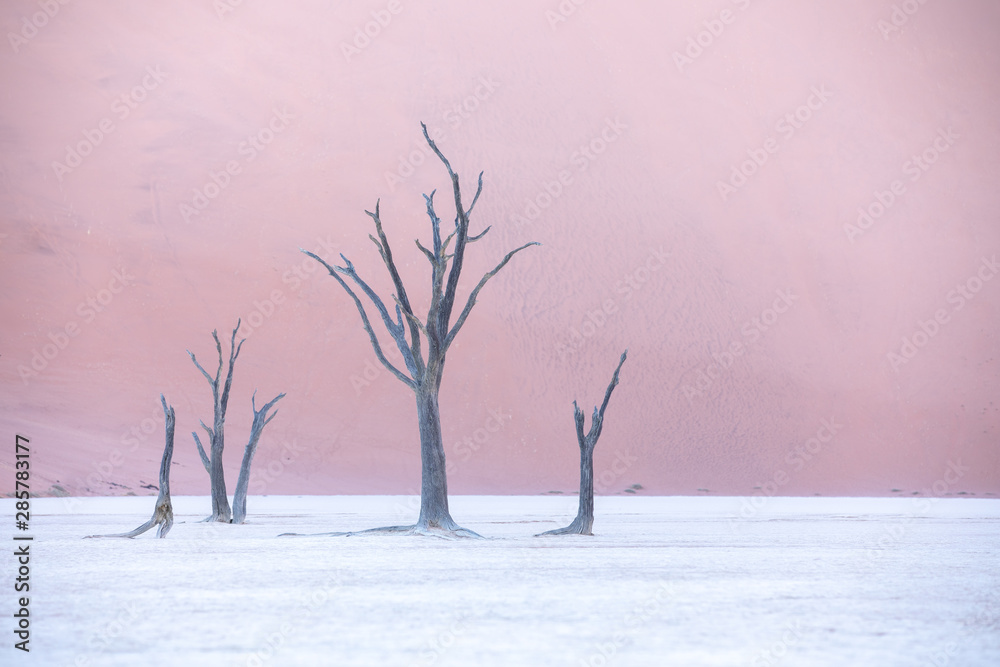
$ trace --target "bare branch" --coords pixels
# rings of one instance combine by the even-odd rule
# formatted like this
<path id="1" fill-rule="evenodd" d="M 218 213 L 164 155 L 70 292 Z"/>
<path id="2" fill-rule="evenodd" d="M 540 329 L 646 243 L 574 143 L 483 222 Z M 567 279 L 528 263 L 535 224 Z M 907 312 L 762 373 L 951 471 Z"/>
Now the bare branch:
<path id="1" fill-rule="evenodd" d="M 475 194 L 472 202 L 469 207 L 465 212 L 465 216 L 467 219 L 471 217 L 471 214 L 482 191 L 483 185 L 483 171 L 480 171 L 478 178 L 478 183 L 477 190 Z"/>
<path id="2" fill-rule="evenodd" d="M 207 472 L 211 475 L 211 465 L 210 460 L 196 431 L 192 431 L 192 435 L 195 441 L 201 461 Z M 201 425 L 209 433 L 210 443 L 212 437 L 210 429 L 202 422 Z"/>
<path id="3" fill-rule="evenodd" d="M 201 365 L 197 360 L 194 354 L 190 350 L 186 350 L 189 356 L 198 369 L 204 376 L 211 386 L 215 382 L 213 379 Z"/>
<path id="4" fill-rule="evenodd" d="M 410 319 L 411 323 L 415 324 L 424 335 L 429 337 L 426 329 L 423 323 L 414 315 L 409 313 L 405 313 L 406 317 Z M 394 295 L 393 297 L 397 304 L 399 303 L 399 299 Z M 397 305 L 397 313 L 400 309 Z"/>
<path id="5" fill-rule="evenodd" d="M 619 363 L 614 372 L 612 379 L 607 388 L 604 399 L 599 411 L 595 405 L 590 432 L 588 439 L 592 437 L 595 444 L 603 427 L 603 422 L 604 414 L 614 388 L 619 384 L 619 378 L 620 370 L 626 359 L 628 350 L 626 349 L 621 355 Z"/>
<path id="6" fill-rule="evenodd" d="M 484 231 L 477 235 L 468 237 L 467 242 L 470 243 L 477 241 L 483 238 L 490 230 L 493 227 L 490 225 L 485 228 Z"/>
<path id="7" fill-rule="evenodd" d="M 435 257 L 440 254 L 441 247 L 440 224 L 440 220 L 434 209 L 433 200 L 436 190 L 433 190 L 430 195 L 423 194 L 426 207 L 426 211 L 432 223 L 432 237 Z"/>
<path id="8" fill-rule="evenodd" d="M 454 326 L 448 334 L 442 350 L 446 351 L 458 333 L 475 304 L 479 292 L 487 282 L 491 278 L 505 266 L 516 253 L 532 245 L 542 245 L 537 242 L 531 242 L 509 252 L 499 264 L 492 270 L 485 274 L 471 293 L 463 310 Z"/>
<path id="9" fill-rule="evenodd" d="M 330 275 L 333 276 L 354 301 L 361 317 L 365 329 L 369 336 L 372 347 L 380 363 L 402 382 L 412 389 L 416 389 L 416 382 L 411 378 L 406 376 L 389 361 L 385 356 L 362 303 L 358 297 L 342 278 L 338 274 L 337 270 L 316 254 L 300 248 L 301 252 L 314 258 L 326 267 Z"/>
<path id="10" fill-rule="evenodd" d="M 419 239 L 415 239 L 415 243 L 418 248 L 427 258 L 431 264 L 433 272 L 438 270 L 438 261 L 435 255 L 431 251 L 426 248 L 420 243 Z"/>
<path id="11" fill-rule="evenodd" d="M 584 413 L 579 407 L 575 398 L 573 402 L 574 410 L 574 418 L 579 445 L 582 450 L 585 446 L 586 437 L 584 433 L 585 417 Z"/>
<path id="12" fill-rule="evenodd" d="M 419 376 L 418 367 L 413 357 L 412 350 L 407 343 L 402 318 L 398 316 L 395 322 L 391 319 L 388 310 L 380 297 L 357 273 L 353 265 L 342 253 L 341 256 L 347 268 L 334 267 L 338 272 L 346 274 L 357 284 L 371 301 L 378 311 L 389 334 L 396 344 L 411 375 L 415 378 Z"/>
<path id="13" fill-rule="evenodd" d="M 394 287 L 399 298 L 403 310 L 412 316 L 413 310 L 410 304 L 406 290 L 393 260 L 391 249 L 380 220 L 380 200 L 377 200 L 375 213 L 364 211 L 373 219 L 380 242 L 380 254 L 393 282 Z M 421 344 L 417 328 L 411 325 L 410 330 L 411 341 L 410 346 L 412 360 L 416 364 L 417 372 L 422 373 L 424 369 L 424 364 L 421 351 Z"/>
<path id="14" fill-rule="evenodd" d="M 468 219 L 462 203 L 459 177 L 453 170 L 449 162 L 430 137 L 425 124 L 421 123 L 422 130 L 427 143 L 445 166 L 451 179 L 455 202 L 457 235 L 453 261 L 449 272 L 445 291 L 440 301 L 440 307 L 437 311 L 437 330 L 443 333 L 448 331 L 451 315 L 464 258 L 464 251 L 467 240 L 468 226 Z"/>

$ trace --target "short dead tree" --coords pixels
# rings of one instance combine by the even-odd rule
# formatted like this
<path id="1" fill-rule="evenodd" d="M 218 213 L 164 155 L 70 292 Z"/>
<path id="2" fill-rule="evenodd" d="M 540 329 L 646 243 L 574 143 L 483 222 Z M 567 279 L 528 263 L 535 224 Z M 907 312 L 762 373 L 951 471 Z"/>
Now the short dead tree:
<path id="1" fill-rule="evenodd" d="M 593 453 L 603 427 L 604 414 L 613 391 L 619 382 L 619 372 L 627 357 L 627 349 L 622 355 L 608 387 L 600 410 L 595 406 L 589 431 L 585 436 L 584 431 L 585 415 L 574 400 L 574 416 L 581 457 L 580 468 L 580 485 L 578 514 L 571 524 L 563 528 L 547 531 L 537 536 L 573 534 L 592 535 L 594 513 Z"/>
<path id="2" fill-rule="evenodd" d="M 377 528 L 360 532 L 365 534 L 432 535 L 447 537 L 480 537 L 473 532 L 462 528 L 451 518 L 448 503 L 446 469 L 439 403 L 439 393 L 446 356 L 451 345 L 469 316 L 484 285 L 520 251 L 536 243 L 528 243 L 508 252 L 499 263 L 479 280 L 453 323 L 453 310 L 467 246 L 483 238 L 489 232 L 490 226 L 474 236 L 469 233 L 470 217 L 482 190 L 482 171 L 479 175 L 477 190 L 468 209 L 463 201 L 459 178 L 422 124 L 423 135 L 431 149 L 444 165 L 450 178 L 455 208 L 454 229 L 443 234 L 434 203 L 435 192 L 424 196 L 427 214 L 431 223 L 432 241 L 428 249 L 417 239 L 416 246 L 429 262 L 431 271 L 431 297 L 426 319 L 422 319 L 415 313 L 397 268 L 389 242 L 383 230 L 378 201 L 374 212 L 364 211 L 374 222 L 376 235 L 369 235 L 389 273 L 395 292 L 392 297 L 395 306 L 393 315 L 385 302 L 359 275 L 350 261 L 342 255 L 343 266 L 331 265 L 314 253 L 301 251 L 319 261 L 354 301 L 377 358 L 389 372 L 414 392 L 417 410 L 421 458 L 421 493 L 420 514 L 414 525 Z M 401 355 L 406 371 L 400 369 L 387 359 L 361 299 L 349 282 L 370 301 Z M 357 533 L 325 533 L 329 535 L 344 535 Z M 423 353 L 426 339 L 426 359 Z"/>
<path id="3" fill-rule="evenodd" d="M 192 433 L 199 455 L 210 478 L 212 505 L 212 515 L 203 521 L 243 524 L 246 516 L 246 498 L 251 466 L 263 428 L 276 416 L 277 410 L 268 417 L 268 412 L 285 394 L 281 394 L 267 403 L 258 411 L 255 404 L 255 391 L 252 397 L 253 419 L 250 437 L 245 450 L 234 498 L 235 515 L 230 507 L 227 495 L 223 464 L 225 418 L 229 399 L 235 362 L 246 339 L 241 339 L 237 345 L 235 339 L 242 320 L 238 320 L 231 337 L 227 377 L 220 390 L 221 375 L 224 363 L 222 348 L 216 331 L 211 332 L 216 344 L 219 361 L 214 379 L 199 363 L 194 354 L 188 351 L 190 358 L 209 383 L 213 391 L 214 414 L 213 426 L 209 427 L 203 421 L 199 422 L 209 437 L 210 455 L 206 451 L 196 431 Z"/>
<path id="4" fill-rule="evenodd" d="M 233 499 L 233 523 L 240 524 L 244 523 L 246 515 L 246 502 L 251 466 L 263 428 L 277 415 L 277 409 L 268 417 L 268 411 L 286 394 L 282 393 L 267 403 L 258 411 L 255 405 L 255 391 L 252 397 L 253 420 L 250 437 L 245 449 L 240 471 Z"/>
<path id="5" fill-rule="evenodd" d="M 133 538 L 144 533 L 154 527 L 158 525 L 157 538 L 165 538 L 173 524 L 173 513 L 169 488 L 169 475 L 174 443 L 175 415 L 173 407 L 167 405 L 164 397 L 161 393 L 161 403 L 163 407 L 165 418 L 165 436 L 166 440 L 159 473 L 159 491 L 153 514 L 150 520 L 130 532 L 118 534 L 86 536 L 91 538 L 104 537 L 110 537 Z"/>

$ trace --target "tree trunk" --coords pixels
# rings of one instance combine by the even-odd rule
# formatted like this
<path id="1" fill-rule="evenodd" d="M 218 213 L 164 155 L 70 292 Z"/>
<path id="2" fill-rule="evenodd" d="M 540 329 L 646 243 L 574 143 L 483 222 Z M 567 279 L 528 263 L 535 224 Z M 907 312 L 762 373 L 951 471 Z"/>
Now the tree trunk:
<path id="1" fill-rule="evenodd" d="M 233 505 L 233 523 L 240 524 L 244 523 L 246 515 L 246 501 L 251 467 L 264 426 L 276 415 L 277 411 L 268 416 L 268 411 L 286 394 L 282 393 L 266 404 L 258 411 L 255 406 L 255 391 L 252 399 L 253 419 L 250 437 L 246 446 L 240 471 L 234 494 Z"/>
<path id="2" fill-rule="evenodd" d="M 457 527 L 450 514 L 448 504 L 446 465 L 441 428 L 439 403 L 437 393 L 430 389 L 417 389 L 416 396 L 419 430 L 420 436 L 422 469 L 420 514 L 417 525 L 422 529 L 437 528 L 453 530 Z"/>
<path id="3" fill-rule="evenodd" d="M 206 520 L 227 523 L 231 522 L 232 516 L 227 494 L 222 456 L 224 447 L 224 437 L 223 433 L 224 425 L 218 414 L 215 423 L 215 434 L 211 447 L 211 466 L 210 477 L 212 508 L 212 515 Z"/>
<path id="4" fill-rule="evenodd" d="M 594 446 L 581 448 L 580 481 L 579 504 L 578 514 L 572 525 L 579 530 L 580 534 L 591 535 L 594 518 L 594 496 L 593 463 Z"/>

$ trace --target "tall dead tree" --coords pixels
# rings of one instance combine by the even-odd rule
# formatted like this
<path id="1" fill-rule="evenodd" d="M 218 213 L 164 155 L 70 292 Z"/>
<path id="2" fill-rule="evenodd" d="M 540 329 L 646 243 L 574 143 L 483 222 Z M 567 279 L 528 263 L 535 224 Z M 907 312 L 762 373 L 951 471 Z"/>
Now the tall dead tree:
<path id="1" fill-rule="evenodd" d="M 246 446 L 236 487 L 233 500 L 233 523 L 243 524 L 246 516 L 246 500 L 251 466 L 263 428 L 277 415 L 277 410 L 268 417 L 268 411 L 286 394 L 282 393 L 264 405 L 258 412 L 255 405 L 256 390 L 252 397 L 253 420 L 250 437 Z"/>
<path id="2" fill-rule="evenodd" d="M 446 354 L 469 315 L 481 290 L 490 278 L 503 268 L 517 252 L 537 243 L 528 243 L 506 254 L 500 263 L 480 279 L 452 324 L 453 311 L 467 245 L 483 238 L 491 230 L 489 226 L 477 235 L 469 235 L 469 220 L 482 189 L 482 171 L 479 175 L 477 190 L 467 209 L 463 202 L 459 177 L 429 135 L 426 126 L 421 123 L 424 139 L 445 167 L 450 178 L 456 211 L 454 229 L 442 236 L 441 223 L 434 206 L 435 191 L 424 196 L 427 214 L 431 222 L 432 242 L 429 249 L 416 239 L 416 246 L 429 262 L 431 269 L 431 299 L 426 319 L 421 320 L 415 312 L 396 266 L 381 220 L 378 201 L 374 212 L 364 211 L 374 222 L 376 235 L 369 235 L 380 255 L 394 286 L 395 318 L 390 313 L 390 308 L 359 275 L 350 261 L 341 254 L 344 266 L 331 265 L 314 253 L 301 250 L 322 264 L 354 301 L 377 358 L 388 371 L 414 392 L 417 410 L 421 457 L 421 501 L 419 517 L 415 525 L 373 529 L 365 533 L 400 534 L 432 534 L 444 536 L 479 536 L 456 525 L 449 512 L 444 448 L 442 438 L 439 396 Z M 387 359 L 364 306 L 357 293 L 341 276 L 345 276 L 369 299 L 401 355 L 406 373 Z M 426 359 L 424 355 L 422 338 L 426 340 Z"/>
<path id="3" fill-rule="evenodd" d="M 112 537 L 133 538 L 144 533 L 153 527 L 158 525 L 157 538 L 164 538 L 172 527 L 173 521 L 173 514 L 169 488 L 169 475 L 174 443 L 175 417 L 174 407 L 167 405 L 162 393 L 160 397 L 165 417 L 165 445 L 159 473 L 159 491 L 153 514 L 150 520 L 133 530 L 124 534 L 96 535 L 87 537 Z"/>
<path id="4" fill-rule="evenodd" d="M 580 469 L 580 485 L 578 514 L 572 523 L 567 527 L 544 532 L 539 535 L 556 535 L 569 534 L 592 535 L 594 515 L 593 453 L 602 430 L 605 411 L 612 393 L 619 382 L 619 372 L 627 357 L 627 349 L 622 354 L 599 410 L 595 405 L 590 431 L 585 436 L 584 429 L 585 415 L 574 400 L 574 415 L 581 456 Z"/>
<path id="5" fill-rule="evenodd" d="M 232 381 L 234 365 L 245 339 L 241 339 L 237 346 L 235 340 L 241 321 L 239 319 L 232 333 L 228 370 L 224 385 L 220 388 L 220 382 L 223 365 L 222 347 L 215 329 L 211 332 L 216 344 L 219 361 L 217 371 L 214 378 L 202 367 L 193 353 L 188 350 L 188 354 L 198 369 L 208 381 L 212 389 L 214 410 L 214 422 L 211 428 L 201 421 L 201 426 L 208 434 L 210 446 L 210 458 L 206 454 L 197 432 L 191 432 L 194 438 L 203 462 L 208 461 L 211 489 L 212 515 L 205 520 L 230 523 L 232 516 L 226 490 L 222 456 L 224 449 L 224 424 Z"/>

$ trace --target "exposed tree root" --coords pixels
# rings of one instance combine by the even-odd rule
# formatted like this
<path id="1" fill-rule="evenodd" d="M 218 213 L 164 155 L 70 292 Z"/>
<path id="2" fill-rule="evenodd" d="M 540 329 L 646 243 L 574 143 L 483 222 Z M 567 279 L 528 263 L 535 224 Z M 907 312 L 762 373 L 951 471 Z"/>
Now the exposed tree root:
<path id="1" fill-rule="evenodd" d="M 419 536 L 436 537 L 444 539 L 486 539 L 477 533 L 453 524 L 448 528 L 437 525 L 427 525 L 416 524 L 405 526 L 392 526 L 375 528 L 358 531 L 342 532 L 332 532 L 312 534 L 284 533 L 278 536 L 321 537 L 342 537 L 380 535 L 385 536 Z"/>
<path id="2" fill-rule="evenodd" d="M 593 536 L 593 532 L 584 520 L 579 515 L 570 525 L 560 528 L 551 530 L 535 535 L 536 537 L 554 535 L 563 535 L 576 534 L 580 535 Z M 592 525 L 592 519 L 589 523 Z"/>

